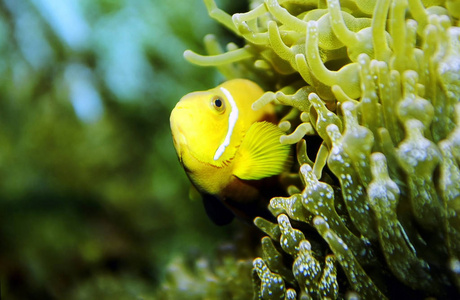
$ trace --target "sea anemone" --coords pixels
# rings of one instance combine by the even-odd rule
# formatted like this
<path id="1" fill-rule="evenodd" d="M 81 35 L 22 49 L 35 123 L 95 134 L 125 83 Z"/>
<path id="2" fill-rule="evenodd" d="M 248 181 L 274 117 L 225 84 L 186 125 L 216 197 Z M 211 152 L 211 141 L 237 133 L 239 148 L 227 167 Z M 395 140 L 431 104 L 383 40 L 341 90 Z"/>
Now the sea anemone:
<path id="1" fill-rule="evenodd" d="M 458 298 L 460 289 L 460 32 L 459 24 L 460 6 L 459 1 L 425 0 L 328 1 L 300 0 L 277 0 L 251 1 L 251 11 L 230 15 L 218 8 L 213 0 L 205 0 L 209 15 L 245 41 L 241 48 L 230 42 L 224 52 L 215 36 L 206 36 L 204 40 L 208 55 L 200 55 L 188 50 L 183 54 L 188 61 L 201 66 L 216 66 L 227 79 L 240 77 L 253 79 L 268 91 L 252 105 L 255 110 L 270 102 L 291 108 L 279 109 L 284 114 L 278 126 L 286 132 L 280 143 L 296 144 L 297 162 L 289 176 L 300 176 L 302 184 L 286 186 L 289 197 L 272 197 L 269 206 L 278 223 L 256 217 L 253 223 L 268 235 L 261 240 L 262 255 L 253 260 L 254 297 L 260 299 L 310 299 L 356 297 L 367 299 L 406 297 L 423 297 Z M 309 157 L 307 150 L 314 135 L 322 138 L 315 157 Z"/>

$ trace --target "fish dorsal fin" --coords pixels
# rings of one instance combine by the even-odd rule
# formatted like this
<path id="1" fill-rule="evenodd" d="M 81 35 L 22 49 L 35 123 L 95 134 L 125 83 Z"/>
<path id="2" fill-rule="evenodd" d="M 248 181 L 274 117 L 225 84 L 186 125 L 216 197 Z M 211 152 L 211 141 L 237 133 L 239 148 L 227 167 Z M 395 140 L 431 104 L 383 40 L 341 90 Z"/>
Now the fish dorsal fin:
<path id="1" fill-rule="evenodd" d="M 245 180 L 255 180 L 279 174 L 285 170 L 290 165 L 290 146 L 285 144 L 280 144 L 280 138 L 284 133 L 274 124 L 267 122 L 258 122 L 253 123 L 245 135 L 241 144 L 238 150 L 238 159 L 235 163 L 233 174 L 239 178 Z"/>

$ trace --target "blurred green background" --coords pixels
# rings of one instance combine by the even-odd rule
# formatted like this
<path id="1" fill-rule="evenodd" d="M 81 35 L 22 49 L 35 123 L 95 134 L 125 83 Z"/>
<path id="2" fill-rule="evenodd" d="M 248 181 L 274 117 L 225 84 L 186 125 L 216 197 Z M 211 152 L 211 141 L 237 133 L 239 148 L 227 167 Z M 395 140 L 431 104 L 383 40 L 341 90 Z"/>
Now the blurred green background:
<path id="1" fill-rule="evenodd" d="M 225 44 L 227 33 L 209 18 L 202 0 L 0 0 L 0 267 L 1 295 L 5 299 L 132 299 L 141 296 L 149 299 L 161 285 L 169 262 L 180 256 L 209 256 L 231 233 L 232 227 L 220 228 L 213 225 L 206 216 L 200 202 L 188 200 L 189 183 L 176 158 L 169 129 L 169 113 L 181 96 L 191 91 L 210 88 L 222 80 L 214 69 L 198 67 L 188 64 L 181 54 L 188 48 L 203 54 L 202 38 L 208 33 L 218 34 Z M 239 10 L 232 1 L 217 1 L 219 6 L 231 13 Z"/>

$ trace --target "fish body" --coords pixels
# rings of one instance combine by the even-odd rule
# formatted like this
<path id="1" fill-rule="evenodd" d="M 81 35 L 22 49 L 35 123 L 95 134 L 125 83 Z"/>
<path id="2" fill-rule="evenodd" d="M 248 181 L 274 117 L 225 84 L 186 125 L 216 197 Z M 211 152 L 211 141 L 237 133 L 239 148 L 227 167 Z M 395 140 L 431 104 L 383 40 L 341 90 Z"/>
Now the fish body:
<path id="1" fill-rule="evenodd" d="M 277 121 L 273 105 L 267 105 L 255 112 L 252 108 L 252 103 L 263 95 L 263 91 L 258 85 L 251 81 L 243 79 L 235 79 L 226 82 L 210 90 L 190 93 L 184 96 L 177 104 L 171 113 L 170 122 L 173 139 L 178 158 L 191 181 L 203 198 L 208 215 L 217 223 L 225 223 L 233 218 L 233 214 L 241 216 L 246 214 L 250 208 L 261 195 L 261 183 L 264 179 L 281 173 L 289 165 L 289 146 L 280 144 L 279 138 L 283 133 L 273 122 Z M 225 222 L 212 214 L 224 214 Z M 227 213 L 228 208 L 233 212 Z"/>

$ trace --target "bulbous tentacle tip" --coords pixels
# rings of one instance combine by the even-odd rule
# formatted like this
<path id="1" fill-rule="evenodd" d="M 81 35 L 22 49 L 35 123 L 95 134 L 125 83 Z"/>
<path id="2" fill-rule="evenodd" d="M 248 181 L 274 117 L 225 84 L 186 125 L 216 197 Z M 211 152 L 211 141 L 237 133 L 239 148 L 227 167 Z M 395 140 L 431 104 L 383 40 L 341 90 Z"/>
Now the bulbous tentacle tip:
<path id="1" fill-rule="evenodd" d="M 330 124 L 326 127 L 326 131 L 331 140 L 333 144 L 337 142 L 341 137 L 341 134 L 339 129 L 337 125 L 335 124 Z"/>
<path id="2" fill-rule="evenodd" d="M 375 178 L 376 177 L 380 174 L 385 173 L 387 169 L 387 163 L 386 158 L 384 154 L 379 152 L 376 152 L 371 154 L 371 166 L 372 174 Z"/>
<path id="3" fill-rule="evenodd" d="M 319 216 L 316 216 L 313 220 L 314 227 L 315 226 L 321 226 L 322 228 L 329 229 L 329 226 L 323 217 Z"/>
<path id="4" fill-rule="evenodd" d="M 286 291 L 285 300 L 293 300 L 297 299 L 297 292 L 292 288 L 290 288 Z"/>
<path id="5" fill-rule="evenodd" d="M 344 112 L 345 113 L 349 113 L 355 109 L 356 105 L 355 103 L 348 101 L 346 102 L 344 102 L 341 107 Z"/>

